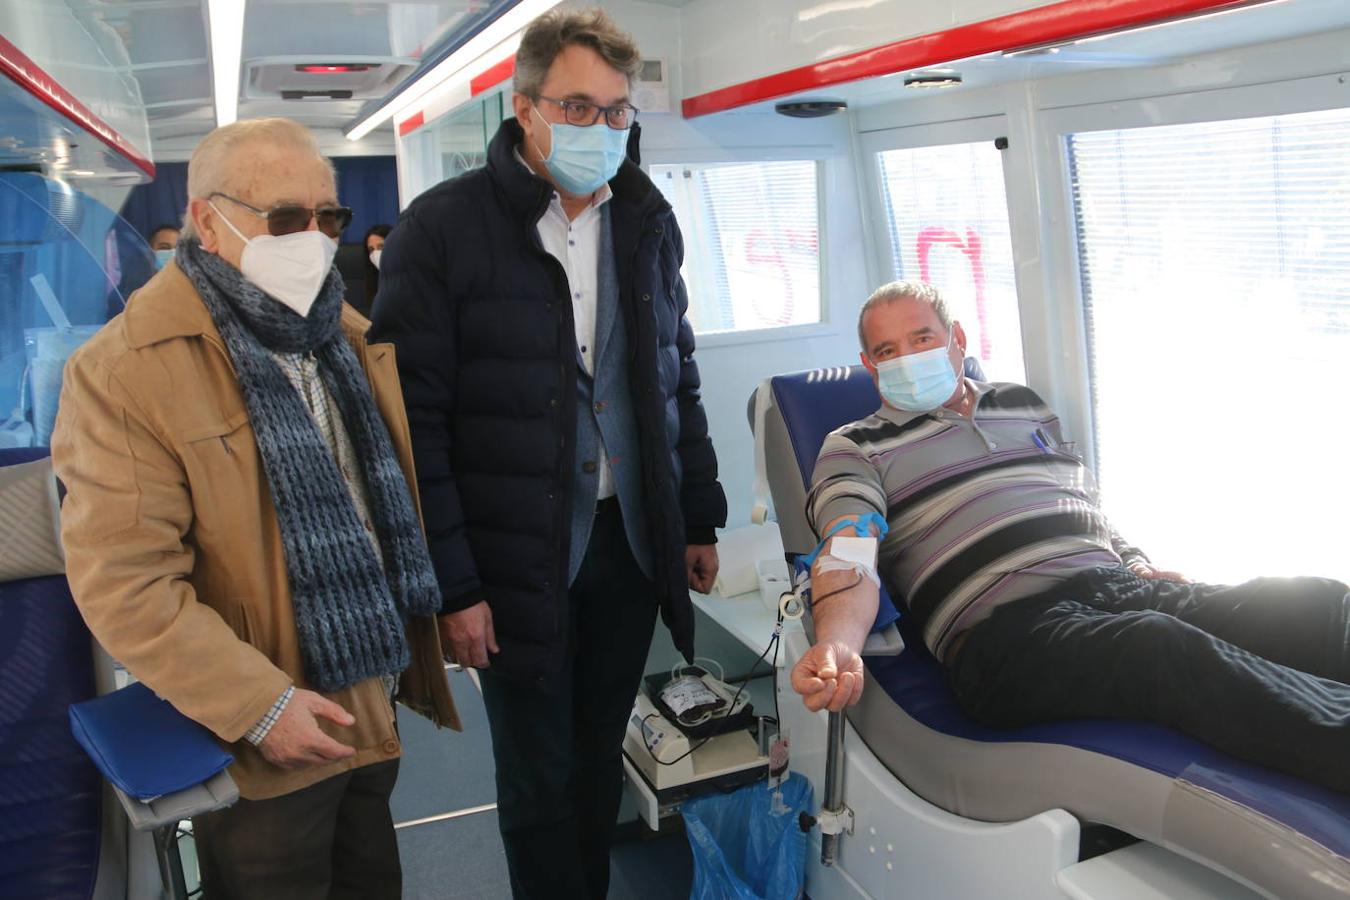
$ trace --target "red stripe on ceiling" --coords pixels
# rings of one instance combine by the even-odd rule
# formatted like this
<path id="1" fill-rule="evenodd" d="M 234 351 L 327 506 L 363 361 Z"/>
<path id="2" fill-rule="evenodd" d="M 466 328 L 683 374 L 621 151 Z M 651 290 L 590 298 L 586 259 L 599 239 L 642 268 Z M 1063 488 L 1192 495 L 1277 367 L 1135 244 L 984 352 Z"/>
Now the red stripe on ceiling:
<path id="1" fill-rule="evenodd" d="M 475 96 L 501 83 L 514 74 L 515 56 L 513 55 L 498 63 L 471 79 L 470 84 L 471 96 Z"/>
<path id="2" fill-rule="evenodd" d="M 154 164 L 137 150 L 131 143 L 97 116 L 8 40 L 0 35 L 0 72 L 48 106 L 87 132 L 93 135 L 153 179 L 156 171 Z"/>
<path id="3" fill-rule="evenodd" d="M 420 111 L 409 118 L 399 123 L 398 128 L 398 133 L 399 137 L 405 136 L 424 124 L 424 113 Z"/>
<path id="4" fill-rule="evenodd" d="M 1052 4 L 893 43 L 771 75 L 684 99 L 681 110 L 687 119 L 821 87 L 945 63 L 998 51 L 1014 50 L 1057 41 L 1067 40 L 1223 8 L 1250 5 L 1251 0 L 1064 0 Z"/>

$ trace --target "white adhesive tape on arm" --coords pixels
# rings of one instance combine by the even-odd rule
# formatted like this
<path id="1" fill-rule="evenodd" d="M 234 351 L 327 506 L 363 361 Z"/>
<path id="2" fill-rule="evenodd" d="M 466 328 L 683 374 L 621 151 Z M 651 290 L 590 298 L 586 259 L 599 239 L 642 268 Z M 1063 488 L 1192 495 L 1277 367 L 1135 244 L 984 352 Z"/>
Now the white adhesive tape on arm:
<path id="1" fill-rule="evenodd" d="M 849 570 L 857 572 L 859 576 L 866 579 L 879 586 L 879 579 L 874 566 L 865 564 L 853 559 L 841 559 L 829 554 L 819 556 L 815 565 L 817 574 L 822 574 L 833 571 L 844 571 Z"/>

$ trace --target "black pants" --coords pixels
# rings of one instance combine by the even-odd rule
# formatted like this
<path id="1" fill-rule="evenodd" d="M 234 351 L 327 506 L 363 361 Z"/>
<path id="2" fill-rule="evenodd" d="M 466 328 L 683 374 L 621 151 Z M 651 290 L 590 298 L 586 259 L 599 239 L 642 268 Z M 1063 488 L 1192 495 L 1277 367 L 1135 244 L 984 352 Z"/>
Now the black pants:
<path id="1" fill-rule="evenodd" d="M 397 900 L 401 895 L 401 869 L 389 801 L 398 773 L 398 760 L 367 765 L 329 778 L 292 793 L 262 801 L 241 800 L 232 807 L 193 818 L 193 829 L 205 900 L 347 900 Z"/>
<path id="2" fill-rule="evenodd" d="M 570 618 L 568 663 L 555 682 L 542 688 L 500 677 L 489 668 L 479 672 L 493 740 L 500 826 L 515 898 L 604 898 L 609 885 L 609 852 L 622 791 L 621 744 L 651 643 L 657 608 L 654 588 L 632 557 L 617 502 L 601 503 L 580 571 L 569 591 Z"/>
<path id="3" fill-rule="evenodd" d="M 948 669 L 960 705 L 976 720 L 995 727 L 1013 727 L 1054 719 L 1101 716 L 1148 719 L 1167 725 L 1235 756 L 1350 793 L 1350 601 L 1345 583 L 1319 578 L 1262 578 L 1232 587 L 1141 579 L 1122 569 L 1104 569 L 1078 575 L 1053 592 L 1000 606 L 987 620 L 973 628 Z"/>

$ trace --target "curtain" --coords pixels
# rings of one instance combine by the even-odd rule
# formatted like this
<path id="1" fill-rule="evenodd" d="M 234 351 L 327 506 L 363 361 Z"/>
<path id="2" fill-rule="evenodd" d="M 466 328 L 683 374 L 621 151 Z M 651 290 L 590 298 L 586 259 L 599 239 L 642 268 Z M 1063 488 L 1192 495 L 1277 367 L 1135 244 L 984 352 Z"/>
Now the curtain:
<path id="1" fill-rule="evenodd" d="M 360 243 L 365 232 L 371 225 L 384 224 L 393 225 L 397 219 L 399 207 L 395 159 L 391 156 L 370 157 L 337 157 L 332 159 L 337 173 L 339 203 L 353 208 L 354 218 L 342 237 L 343 243 Z M 147 238 L 152 230 L 162 225 L 180 223 L 187 205 L 187 163 L 158 163 L 154 182 L 134 187 L 123 206 L 122 215 L 136 230 Z"/>

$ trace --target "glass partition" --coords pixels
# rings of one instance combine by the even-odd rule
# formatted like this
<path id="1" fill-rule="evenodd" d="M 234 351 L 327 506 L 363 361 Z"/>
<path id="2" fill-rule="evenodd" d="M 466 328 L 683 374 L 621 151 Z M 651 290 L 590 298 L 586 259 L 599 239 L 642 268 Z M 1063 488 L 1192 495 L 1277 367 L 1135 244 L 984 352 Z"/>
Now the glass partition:
<path id="1" fill-rule="evenodd" d="M 400 205 L 405 206 L 416 196 L 445 180 L 485 165 L 488 145 L 509 112 L 505 107 L 503 94 L 495 93 L 432 120 L 398 140 Z"/>
<path id="2" fill-rule="evenodd" d="M 155 271 L 154 256 L 144 239 L 112 210 L 67 183 L 32 172 L 0 172 L 0 447 L 46 446 L 55 420 L 64 363 L 71 353 L 124 307 L 129 294 L 146 282 Z"/>

